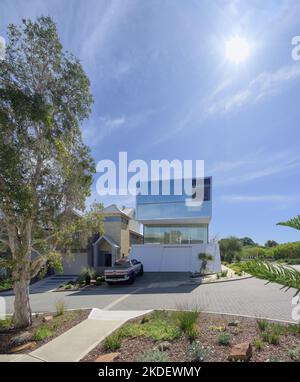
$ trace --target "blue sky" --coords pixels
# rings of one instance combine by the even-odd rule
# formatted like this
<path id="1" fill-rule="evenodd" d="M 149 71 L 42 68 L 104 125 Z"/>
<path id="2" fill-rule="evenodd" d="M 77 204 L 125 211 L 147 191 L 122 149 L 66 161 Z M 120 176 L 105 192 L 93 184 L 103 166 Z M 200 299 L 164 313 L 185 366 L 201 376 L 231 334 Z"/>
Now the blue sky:
<path id="1" fill-rule="evenodd" d="M 0 35 L 4 36 L 8 23 L 20 23 L 22 18 L 34 18 L 42 14 L 53 16 L 64 48 L 78 56 L 91 80 L 95 101 L 91 117 L 82 127 L 84 139 L 91 147 L 96 161 L 103 159 L 117 160 L 119 151 L 127 151 L 129 159 L 142 159 L 148 162 L 152 159 L 204 159 L 206 175 L 213 175 L 213 220 L 210 231 L 211 235 L 218 234 L 222 237 L 229 235 L 248 236 L 261 243 L 271 238 L 280 242 L 300 240 L 300 233 L 291 229 L 276 226 L 276 222 L 288 219 L 300 213 L 300 180 L 299 119 L 300 63 L 291 59 L 291 37 L 300 34 L 300 2 L 283 0 L 248 1 L 186 0 L 58 0 L 0 0 Z M 237 34 L 250 42 L 251 50 L 248 60 L 238 65 L 227 60 L 224 53 L 225 42 Z M 133 197 L 111 198 L 100 198 L 105 203 L 134 204 Z M 91 200 L 97 198 L 94 185 Z"/>

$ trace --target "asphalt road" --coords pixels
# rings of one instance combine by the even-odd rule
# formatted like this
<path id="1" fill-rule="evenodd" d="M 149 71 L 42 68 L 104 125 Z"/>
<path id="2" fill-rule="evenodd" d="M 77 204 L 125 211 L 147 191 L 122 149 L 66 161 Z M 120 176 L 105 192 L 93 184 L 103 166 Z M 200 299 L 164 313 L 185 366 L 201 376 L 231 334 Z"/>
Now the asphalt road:
<path id="1" fill-rule="evenodd" d="M 278 284 L 269 284 L 265 285 L 264 281 L 253 278 L 219 283 L 198 285 L 192 284 L 187 274 L 144 274 L 144 276 L 137 279 L 134 285 L 102 286 L 89 290 L 76 291 L 52 292 L 53 288 L 61 283 L 59 280 L 54 281 L 50 279 L 34 284 L 31 288 L 30 301 L 33 312 L 55 311 L 55 302 L 64 301 L 67 309 L 90 308 L 94 307 L 113 310 L 175 309 L 197 309 L 201 311 L 242 315 L 288 321 L 292 322 L 291 313 L 293 308 L 292 301 L 295 290 L 283 291 Z M 0 293 L 0 297 L 4 299 L 7 313 L 13 313 L 13 292 Z"/>

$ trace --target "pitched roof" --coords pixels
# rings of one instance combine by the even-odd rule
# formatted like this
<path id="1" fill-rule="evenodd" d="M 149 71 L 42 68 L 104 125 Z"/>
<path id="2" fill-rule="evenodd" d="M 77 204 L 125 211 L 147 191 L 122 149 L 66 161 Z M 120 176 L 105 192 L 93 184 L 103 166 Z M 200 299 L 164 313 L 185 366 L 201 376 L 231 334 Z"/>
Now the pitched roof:
<path id="1" fill-rule="evenodd" d="M 112 246 L 116 248 L 119 248 L 119 246 L 110 236 L 106 235 L 103 235 L 99 237 L 93 244 L 93 246 L 97 245 L 99 243 L 103 240 L 104 240 L 110 244 Z"/>

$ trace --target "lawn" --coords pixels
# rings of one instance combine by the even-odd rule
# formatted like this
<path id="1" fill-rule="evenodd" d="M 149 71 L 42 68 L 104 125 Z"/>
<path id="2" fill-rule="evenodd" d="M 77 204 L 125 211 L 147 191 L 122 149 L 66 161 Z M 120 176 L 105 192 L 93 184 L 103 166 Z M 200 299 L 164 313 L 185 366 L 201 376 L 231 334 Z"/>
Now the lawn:
<path id="1" fill-rule="evenodd" d="M 98 357 L 112 352 L 117 353 L 114 362 L 147 361 L 153 362 L 166 361 L 222 362 L 230 360 L 229 356 L 234 346 L 246 343 L 252 350 L 251 362 L 272 362 L 287 361 L 291 362 L 300 360 L 300 325 L 284 324 L 263 320 L 241 317 L 192 312 L 177 312 L 159 311 L 127 323 L 113 333 L 87 355 L 82 361 L 95 361 Z"/>

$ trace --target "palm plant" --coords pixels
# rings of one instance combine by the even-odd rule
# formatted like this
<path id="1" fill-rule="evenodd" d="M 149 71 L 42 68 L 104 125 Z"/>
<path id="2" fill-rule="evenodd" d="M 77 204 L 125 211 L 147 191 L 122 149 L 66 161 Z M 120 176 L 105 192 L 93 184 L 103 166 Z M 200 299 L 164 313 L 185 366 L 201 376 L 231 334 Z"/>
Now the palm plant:
<path id="1" fill-rule="evenodd" d="M 279 264 L 261 260 L 256 260 L 254 261 L 250 261 L 243 263 L 242 267 L 244 271 L 258 278 L 266 280 L 269 282 L 273 282 L 282 285 L 287 290 L 291 288 L 297 289 L 295 295 L 300 292 L 300 272 L 293 268 Z"/>
<path id="2" fill-rule="evenodd" d="M 300 230 L 300 215 L 297 216 L 285 222 L 281 222 L 277 223 L 277 225 L 286 226 L 299 230 Z"/>
<path id="3" fill-rule="evenodd" d="M 243 264 L 242 267 L 244 271 L 258 278 L 266 280 L 269 282 L 274 282 L 283 285 L 287 290 L 291 288 L 295 288 L 296 290 L 295 296 L 300 292 L 300 272 L 293 268 L 279 264 L 275 264 L 265 261 L 255 260 L 257 261 L 250 261 Z M 300 230 L 300 215 L 297 216 L 285 222 L 280 222 L 276 224 L 278 225 L 285 226 Z"/>

